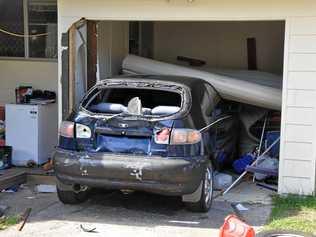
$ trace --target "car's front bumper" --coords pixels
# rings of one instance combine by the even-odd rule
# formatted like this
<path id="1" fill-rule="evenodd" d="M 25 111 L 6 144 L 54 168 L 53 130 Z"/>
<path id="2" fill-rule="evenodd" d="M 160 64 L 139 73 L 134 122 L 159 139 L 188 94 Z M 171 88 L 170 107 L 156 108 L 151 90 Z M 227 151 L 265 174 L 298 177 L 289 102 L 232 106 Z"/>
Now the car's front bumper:
<path id="1" fill-rule="evenodd" d="M 130 155 L 118 155 L 110 153 L 93 153 L 79 152 L 57 149 L 53 158 L 56 175 L 59 181 L 65 184 L 79 184 L 91 187 L 101 187 L 117 189 L 127 189 L 138 190 L 167 195 L 183 195 L 193 193 L 199 186 L 205 171 L 206 163 L 205 157 L 194 157 L 190 158 L 172 157 L 162 157 Z"/>

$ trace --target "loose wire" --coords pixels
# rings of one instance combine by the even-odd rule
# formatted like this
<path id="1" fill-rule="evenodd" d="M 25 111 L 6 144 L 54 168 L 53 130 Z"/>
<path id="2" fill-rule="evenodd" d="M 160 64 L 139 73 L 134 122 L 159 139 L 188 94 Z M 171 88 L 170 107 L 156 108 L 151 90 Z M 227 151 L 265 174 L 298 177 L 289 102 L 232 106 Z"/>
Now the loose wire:
<path id="1" fill-rule="evenodd" d="M 37 37 L 47 36 L 51 33 L 47 33 L 33 34 L 21 34 L 15 33 L 5 30 L 0 27 L 0 32 L 1 32 L 8 35 L 16 37 L 24 38 L 26 37 L 28 38 Z"/>

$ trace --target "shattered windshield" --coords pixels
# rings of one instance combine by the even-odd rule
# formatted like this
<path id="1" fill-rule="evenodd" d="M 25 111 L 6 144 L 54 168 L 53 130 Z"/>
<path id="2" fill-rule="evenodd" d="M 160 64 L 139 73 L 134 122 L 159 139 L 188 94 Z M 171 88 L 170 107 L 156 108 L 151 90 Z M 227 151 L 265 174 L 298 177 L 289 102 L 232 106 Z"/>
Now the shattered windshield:
<path id="1" fill-rule="evenodd" d="M 89 93 L 89 94 L 82 104 L 83 108 L 95 114 L 104 114 L 113 115 L 116 117 L 120 115 L 131 115 L 131 102 L 137 100 L 138 104 L 137 109 L 138 110 L 137 115 L 148 116 L 166 116 L 174 114 L 180 111 L 183 103 L 182 96 L 179 92 L 147 88 L 130 88 L 126 87 L 122 88 L 110 87 L 106 87 L 102 88 L 97 88 Z M 136 114 L 136 112 L 132 114 Z"/>

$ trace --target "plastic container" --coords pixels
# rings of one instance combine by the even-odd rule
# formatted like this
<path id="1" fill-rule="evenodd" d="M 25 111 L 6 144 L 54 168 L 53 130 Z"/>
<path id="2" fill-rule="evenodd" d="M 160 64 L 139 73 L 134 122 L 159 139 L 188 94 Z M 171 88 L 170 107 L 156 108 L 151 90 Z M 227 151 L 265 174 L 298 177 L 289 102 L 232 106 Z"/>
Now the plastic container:
<path id="1" fill-rule="evenodd" d="M 232 176 L 228 174 L 222 173 L 215 173 L 214 178 L 214 189 L 219 190 L 223 190 L 227 188 L 232 184 L 233 180 Z"/>
<path id="2" fill-rule="evenodd" d="M 11 168 L 12 164 L 12 147 L 10 146 L 0 146 L 0 170 Z"/>
<path id="3" fill-rule="evenodd" d="M 262 158 L 261 156 L 257 162 L 256 166 L 257 168 L 261 168 L 270 170 L 275 171 L 273 170 L 278 170 L 279 166 L 279 160 L 275 158 L 272 158 L 268 156 L 263 156 Z M 269 177 L 269 175 L 267 174 L 257 173 L 254 174 L 256 179 L 257 180 L 261 181 Z"/>
<path id="4" fill-rule="evenodd" d="M 252 154 L 247 154 L 241 157 L 241 158 L 237 160 L 233 163 L 233 167 L 236 172 L 240 174 L 244 172 L 247 166 L 252 164 L 254 162 L 255 158 Z"/>
<path id="5" fill-rule="evenodd" d="M 253 228 L 242 221 L 237 217 L 233 215 L 230 215 L 225 218 L 225 221 L 223 225 L 220 229 L 220 232 L 219 237 L 255 237 L 255 232 Z"/>

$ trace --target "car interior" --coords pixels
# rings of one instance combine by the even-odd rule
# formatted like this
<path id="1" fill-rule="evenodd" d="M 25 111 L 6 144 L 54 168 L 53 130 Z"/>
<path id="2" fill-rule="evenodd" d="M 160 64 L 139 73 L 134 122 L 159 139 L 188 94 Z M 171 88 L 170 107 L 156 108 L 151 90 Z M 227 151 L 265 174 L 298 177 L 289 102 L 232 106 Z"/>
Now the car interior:
<path id="1" fill-rule="evenodd" d="M 142 104 L 142 115 L 168 115 L 176 113 L 180 110 L 181 106 L 181 95 L 177 93 L 168 91 L 148 89 L 141 89 L 119 88 L 112 88 L 110 89 L 103 89 L 100 91 L 96 92 L 97 96 L 89 103 L 86 106 L 87 109 L 95 113 L 100 113 L 117 114 L 122 113 L 127 111 L 127 107 L 130 100 L 135 97 L 139 98 Z"/>

